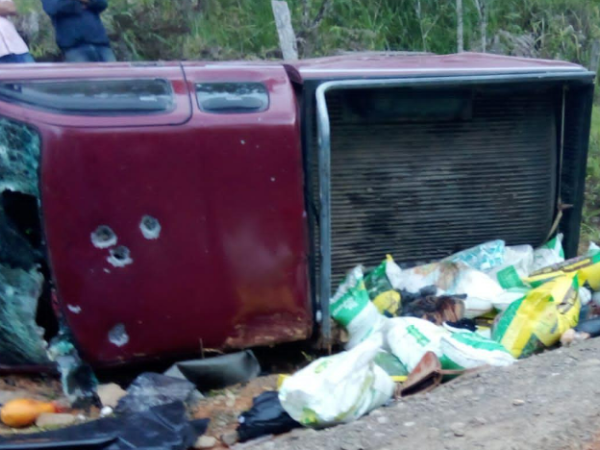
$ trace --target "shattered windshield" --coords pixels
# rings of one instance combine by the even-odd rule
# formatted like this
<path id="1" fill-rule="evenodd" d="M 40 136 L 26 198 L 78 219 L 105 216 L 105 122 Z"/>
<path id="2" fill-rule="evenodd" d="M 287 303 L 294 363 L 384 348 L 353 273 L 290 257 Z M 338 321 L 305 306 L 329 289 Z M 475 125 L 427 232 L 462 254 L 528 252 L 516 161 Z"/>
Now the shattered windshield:
<path id="1" fill-rule="evenodd" d="M 0 119 L 0 225 L 0 305 L 2 317 L 0 324 L 0 364 L 44 364 L 49 362 L 46 352 L 46 343 L 43 338 L 44 331 L 36 322 L 36 315 L 39 299 L 43 291 L 45 280 L 40 264 L 42 260 L 41 243 L 35 236 L 39 224 L 27 223 L 25 209 L 37 208 L 39 196 L 38 183 L 38 164 L 40 152 L 40 139 L 38 134 L 32 127 L 4 119 Z"/>

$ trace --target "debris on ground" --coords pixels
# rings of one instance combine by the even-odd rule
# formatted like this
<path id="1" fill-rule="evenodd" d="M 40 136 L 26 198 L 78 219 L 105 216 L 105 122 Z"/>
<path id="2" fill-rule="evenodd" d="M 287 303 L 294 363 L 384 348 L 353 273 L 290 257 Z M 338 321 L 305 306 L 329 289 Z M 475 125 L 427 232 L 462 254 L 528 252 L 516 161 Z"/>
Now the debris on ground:
<path id="1" fill-rule="evenodd" d="M 64 326 L 62 326 L 57 336 L 52 340 L 48 353 L 50 358 L 56 362 L 61 378 L 63 392 L 72 403 L 79 406 L 88 406 L 94 403 L 97 397 L 96 390 L 98 382 L 94 373 L 89 365 L 81 359 L 75 346 L 70 331 Z"/>
<path id="2" fill-rule="evenodd" d="M 196 390 L 195 385 L 188 381 L 175 378 L 156 373 L 147 372 L 142 374 L 136 378 L 127 390 L 127 394 L 119 400 L 115 410 L 116 414 L 128 414 L 142 412 L 154 407 L 178 401 L 188 404 L 192 404 L 198 400 L 201 396 Z"/>
<path id="3" fill-rule="evenodd" d="M 395 389 L 395 385 L 389 375 L 373 362 L 382 344 L 376 339 L 367 339 L 352 349 L 332 356 L 321 358 L 313 362 L 284 381 L 279 393 L 282 406 L 292 418 L 303 425 L 311 427 L 321 427 L 353 421 L 376 408 L 381 406 L 391 399 Z"/>
<path id="4" fill-rule="evenodd" d="M 42 441 L 44 449 L 59 448 L 82 448 L 88 445 L 98 445 L 107 450 L 143 449 L 152 448 L 168 450 L 185 450 L 193 446 L 199 436 L 204 433 L 208 424 L 208 420 L 200 420 L 188 421 L 186 407 L 181 401 L 167 404 L 153 407 L 142 412 L 130 412 L 114 418 L 104 418 L 57 430 L 40 433 L 22 434 L 5 437 L 0 437 L 0 449 L 6 448 L 17 449 L 15 448 L 32 449 Z"/>
<path id="5" fill-rule="evenodd" d="M 395 287 L 400 290 L 406 290 L 410 292 L 415 292 L 432 285 L 437 288 L 437 295 L 467 295 L 464 300 L 465 308 L 465 317 L 470 318 L 478 317 L 492 311 L 494 298 L 502 292 L 500 285 L 488 275 L 461 262 L 445 261 L 426 265 L 403 271 Z"/>
<path id="6" fill-rule="evenodd" d="M 114 383 L 100 384 L 97 389 L 97 393 L 101 403 L 105 407 L 109 407 L 115 409 L 120 399 L 127 395 L 127 392 L 123 389 L 118 384 Z"/>
<path id="7" fill-rule="evenodd" d="M 349 349 L 354 347 L 368 337 L 377 332 L 382 328 L 385 318 L 372 303 L 365 285 L 364 278 L 363 268 L 360 265 L 351 271 L 342 283 L 335 294 L 330 303 L 331 316 L 335 320 L 348 331 L 349 337 L 348 343 L 346 347 Z"/>
<path id="8" fill-rule="evenodd" d="M 503 450 L 509 449 L 530 450 L 543 449 L 547 450 L 588 449 L 586 443 L 597 437 L 600 424 L 600 405 L 597 401 L 600 339 L 591 339 L 576 347 L 544 352 L 507 367 L 497 368 L 483 368 L 461 375 L 429 392 L 400 399 L 390 406 L 376 410 L 358 421 L 319 432 L 309 429 L 295 430 L 276 439 L 254 443 L 243 450 L 326 450 L 355 449 L 369 450 L 426 448 L 431 450 L 466 449 Z M 455 423 L 465 423 L 464 437 L 455 437 L 451 427 Z M 520 406 L 513 406 L 513 400 L 523 400 Z M 600 446 L 588 447 L 595 450 Z"/>
<path id="9" fill-rule="evenodd" d="M 277 391 L 278 375 L 271 375 L 257 378 L 244 385 L 240 384 L 221 390 L 206 393 L 205 398 L 198 401 L 192 409 L 192 415 L 196 418 L 210 418 L 210 423 L 205 435 L 215 437 L 223 442 L 237 442 L 239 438 L 236 431 L 239 425 L 239 417 L 245 412 L 251 409 L 255 398 L 266 392 L 272 392 Z"/>
<path id="10" fill-rule="evenodd" d="M 257 377 L 261 371 L 260 365 L 254 354 L 251 350 L 213 357 L 204 359 L 200 359 L 178 362 L 163 374 L 175 378 L 186 379 L 193 383 L 200 389 L 206 391 L 223 388 L 240 383 L 245 383 Z"/>
<path id="11" fill-rule="evenodd" d="M 4 404 L 0 410 L 0 418 L 3 424 L 13 428 L 21 428 L 29 426 L 36 422 L 40 415 L 51 413 L 58 413 L 59 407 L 53 402 L 47 402 L 31 399 L 15 399 Z"/>
<path id="12" fill-rule="evenodd" d="M 404 396 L 431 391 L 447 381 L 463 378 L 465 373 L 491 366 L 503 367 L 559 344 L 568 345 L 600 335 L 600 248 L 592 246 L 584 257 L 564 261 L 560 234 L 538 249 L 525 245 L 511 247 L 498 240 L 485 243 L 438 261 L 402 270 L 389 254 L 373 271 L 358 266 L 351 270 L 330 301 L 330 316 L 350 337 L 344 351 L 320 358 L 306 357 L 306 367 L 296 367 L 284 375 L 259 376 L 262 369 L 254 353 L 249 351 L 174 363 L 165 373 L 143 372 L 125 390 L 117 383 L 97 384 L 94 374 L 79 357 L 66 330 L 53 341 L 49 352 L 61 372 L 64 392 L 71 405 L 83 398 L 98 398 L 103 410 L 87 409 L 83 418 L 89 422 L 79 424 L 80 416 L 76 410 L 43 411 L 21 423 L 14 422 L 12 427 L 28 426 L 34 423 L 40 428 L 64 427 L 65 435 L 42 435 L 58 441 L 86 425 L 96 432 L 116 420 L 120 426 L 127 426 L 127 420 L 152 421 L 147 415 L 176 404 L 193 417 L 204 420 L 205 429 L 192 437 L 188 427 L 179 434 L 174 449 L 183 444 L 203 449 L 229 446 L 255 439 L 266 439 L 302 427 L 318 429 L 352 422 L 370 413 L 378 414 L 377 408 Z M 470 424 L 461 420 L 449 422 L 444 429 L 455 438 L 467 438 Z M 524 406 L 530 400 L 517 398 L 511 400 L 514 406 Z M 51 399 L 30 397 L 43 403 L 53 404 Z"/>
<path id="13" fill-rule="evenodd" d="M 385 315 L 394 316 L 397 312 L 401 305 L 401 295 L 393 288 L 392 281 L 400 271 L 398 266 L 395 264 L 391 255 L 387 255 L 385 260 L 379 266 L 373 270 L 364 278 L 365 286 L 369 297 L 380 313 Z"/>
<path id="14" fill-rule="evenodd" d="M 505 242 L 501 240 L 494 240 L 464 250 L 454 254 L 442 260 L 442 262 L 454 262 L 463 263 L 472 268 L 481 271 L 490 270 L 502 265 L 505 260 Z"/>
<path id="15" fill-rule="evenodd" d="M 374 363 L 382 369 L 394 380 L 401 378 L 405 378 L 408 374 L 408 370 L 406 367 L 398 357 L 392 353 L 382 349 L 380 349 L 376 355 L 374 359 Z"/>
<path id="16" fill-rule="evenodd" d="M 494 325 L 492 335 L 495 340 L 503 345 L 514 357 L 529 356 L 535 352 L 556 344 L 560 339 L 562 334 L 577 325 L 581 306 L 578 294 L 578 280 L 573 276 L 564 276 L 554 278 L 532 290 L 521 299 L 514 302 L 501 314 Z"/>
<path id="17" fill-rule="evenodd" d="M 244 442 L 253 439 L 268 435 L 276 435 L 288 432 L 295 428 L 302 427 L 299 423 L 290 417 L 290 415 L 283 408 L 277 392 L 271 391 L 267 391 L 253 399 L 253 406 L 247 411 L 241 414 L 238 420 L 240 424 L 236 430 L 239 441 Z"/>
<path id="18" fill-rule="evenodd" d="M 210 449 L 216 446 L 218 442 L 219 441 L 215 438 L 211 436 L 207 436 L 203 435 L 198 438 L 195 443 L 194 446 L 195 449 Z"/>
<path id="19" fill-rule="evenodd" d="M 442 325 L 446 322 L 456 322 L 462 320 L 465 316 L 465 306 L 464 302 L 466 295 L 456 295 L 452 296 L 446 295 L 440 296 L 426 296 L 407 304 L 403 309 L 402 316 L 421 318 L 434 323 L 438 325 Z"/>
<path id="20" fill-rule="evenodd" d="M 65 413 L 42 413 L 36 418 L 35 425 L 39 428 L 46 428 L 63 427 L 71 425 L 77 422 L 78 419 L 76 415 Z"/>

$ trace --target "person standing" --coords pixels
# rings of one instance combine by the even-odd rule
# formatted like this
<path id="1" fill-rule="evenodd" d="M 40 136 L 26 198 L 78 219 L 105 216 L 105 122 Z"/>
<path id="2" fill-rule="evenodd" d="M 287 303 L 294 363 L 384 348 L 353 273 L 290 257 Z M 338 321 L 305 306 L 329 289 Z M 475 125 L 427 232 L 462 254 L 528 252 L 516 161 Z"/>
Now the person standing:
<path id="1" fill-rule="evenodd" d="M 33 58 L 30 54 L 26 44 L 18 33 L 13 24 L 8 18 L 17 14 L 16 6 L 12 0 L 0 0 L 0 63 L 31 63 L 35 62 Z"/>
<path id="2" fill-rule="evenodd" d="M 108 0 L 42 0 L 44 10 L 51 17 L 55 30 L 57 44 L 63 53 L 66 62 L 112 62 L 116 60 L 112 50 L 103 24 L 99 15 L 108 7 Z"/>

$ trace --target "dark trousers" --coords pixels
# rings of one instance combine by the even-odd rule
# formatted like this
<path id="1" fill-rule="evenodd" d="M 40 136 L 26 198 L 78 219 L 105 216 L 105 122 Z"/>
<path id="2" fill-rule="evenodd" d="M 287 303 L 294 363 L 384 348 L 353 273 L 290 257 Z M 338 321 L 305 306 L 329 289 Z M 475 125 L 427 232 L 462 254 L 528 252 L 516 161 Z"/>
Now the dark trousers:
<path id="1" fill-rule="evenodd" d="M 85 44 L 79 46 L 66 49 L 63 49 L 65 61 L 70 63 L 91 62 L 112 62 L 116 61 L 115 55 L 109 45 L 103 45 Z"/>
<path id="2" fill-rule="evenodd" d="M 22 54 L 10 54 L 0 57 L 0 63 L 34 63 L 35 61 L 31 55 L 30 53 L 26 53 Z"/>

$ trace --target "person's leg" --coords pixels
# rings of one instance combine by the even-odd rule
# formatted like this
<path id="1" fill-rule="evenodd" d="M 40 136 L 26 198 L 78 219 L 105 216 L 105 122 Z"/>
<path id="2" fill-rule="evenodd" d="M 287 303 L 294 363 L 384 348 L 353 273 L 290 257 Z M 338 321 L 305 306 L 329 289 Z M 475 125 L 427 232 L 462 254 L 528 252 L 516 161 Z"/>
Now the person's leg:
<path id="1" fill-rule="evenodd" d="M 16 61 L 14 62 L 23 63 L 35 63 L 35 61 L 31 54 L 28 51 L 27 53 L 16 55 L 15 56 Z"/>
<path id="2" fill-rule="evenodd" d="M 96 45 L 95 47 L 98 57 L 98 61 L 103 62 L 115 62 L 116 58 L 110 46 L 104 46 Z"/>
<path id="3" fill-rule="evenodd" d="M 95 49 L 89 45 L 83 45 L 63 50 L 65 62 L 72 63 L 97 62 L 97 58 Z"/>
<path id="4" fill-rule="evenodd" d="M 3 64 L 17 63 L 18 62 L 16 57 L 17 55 L 12 54 L 8 54 L 1 57 L 0 58 L 0 63 Z"/>

